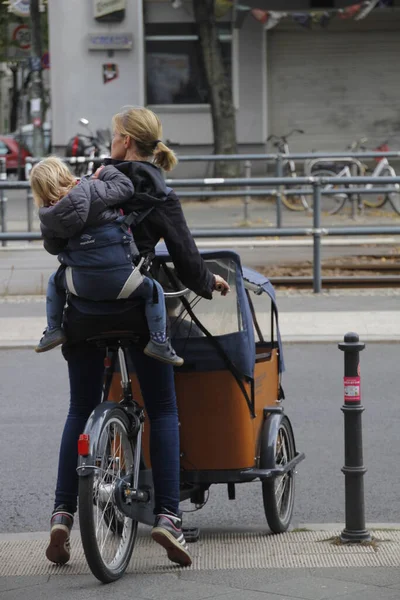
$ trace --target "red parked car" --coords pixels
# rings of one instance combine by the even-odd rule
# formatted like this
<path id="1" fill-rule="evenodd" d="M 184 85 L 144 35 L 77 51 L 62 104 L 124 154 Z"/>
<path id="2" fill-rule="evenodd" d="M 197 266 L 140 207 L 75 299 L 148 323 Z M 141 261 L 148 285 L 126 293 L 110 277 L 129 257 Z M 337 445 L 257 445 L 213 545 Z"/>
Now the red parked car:
<path id="1" fill-rule="evenodd" d="M 32 155 L 23 143 L 19 143 L 16 139 L 10 136 L 4 136 L 0 135 L 0 157 L 6 157 L 6 164 L 7 176 L 11 175 L 17 175 L 17 179 L 22 180 L 25 178 L 25 162 L 27 157 Z M 19 159 L 19 152 L 21 155 L 20 165 L 21 169 L 18 174 Z"/>

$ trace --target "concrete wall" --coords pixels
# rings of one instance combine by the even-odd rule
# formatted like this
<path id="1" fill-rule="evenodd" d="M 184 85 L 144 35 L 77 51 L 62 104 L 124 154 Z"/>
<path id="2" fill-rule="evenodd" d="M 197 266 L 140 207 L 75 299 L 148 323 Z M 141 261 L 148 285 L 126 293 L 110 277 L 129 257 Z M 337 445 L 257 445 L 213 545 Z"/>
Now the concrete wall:
<path id="1" fill-rule="evenodd" d="M 125 20 L 119 24 L 100 24 L 93 19 L 92 4 L 89 0 L 49 0 L 49 10 L 53 144 L 56 149 L 65 145 L 70 137 L 79 130 L 78 121 L 80 117 L 88 118 L 93 129 L 108 127 L 112 116 L 124 104 L 145 104 L 145 70 L 143 18 L 148 22 L 191 22 L 191 2 L 186 2 L 182 9 L 172 9 L 170 2 L 144 1 L 144 16 L 141 0 L 128 1 Z M 237 119 L 238 140 L 241 145 L 254 147 L 263 142 L 263 104 L 262 91 L 265 62 L 263 51 L 263 29 L 260 23 L 249 17 L 236 37 L 233 52 L 236 93 L 238 102 Z M 164 138 L 178 143 L 180 153 L 194 150 L 203 152 L 210 149 L 213 141 L 211 115 L 209 106 L 183 106 L 168 107 L 158 106 L 154 108 L 162 119 L 164 130 Z M 109 57 L 106 51 L 88 51 L 87 46 L 88 32 L 133 32 L 133 51 L 115 51 L 113 57 Z M 115 62 L 119 67 L 119 79 L 106 84 L 102 80 L 102 63 Z"/>
<path id="2" fill-rule="evenodd" d="M 78 129 L 77 121 L 81 117 L 89 118 L 92 129 L 110 127 L 111 116 L 122 106 L 128 104 L 143 104 L 144 99 L 143 72 L 143 21 L 141 0 L 128 1 L 125 20 L 119 24 L 104 24 L 96 22 L 93 17 L 92 2 L 88 0 L 49 0 L 49 25 L 51 68 L 51 88 L 53 131 L 53 146 L 63 146 Z M 115 32 L 133 33 L 133 50 L 128 51 L 116 50 L 111 57 L 106 50 L 88 51 L 87 33 Z M 107 84 L 103 84 L 102 63 L 116 63 L 119 68 L 119 78 Z"/>

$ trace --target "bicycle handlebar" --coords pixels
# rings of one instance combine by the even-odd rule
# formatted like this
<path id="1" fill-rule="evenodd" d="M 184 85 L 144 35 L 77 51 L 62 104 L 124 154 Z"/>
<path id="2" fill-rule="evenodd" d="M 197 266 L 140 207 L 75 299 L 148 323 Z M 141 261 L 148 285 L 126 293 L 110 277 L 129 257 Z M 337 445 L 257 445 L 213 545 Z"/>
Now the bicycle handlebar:
<path id="1" fill-rule="evenodd" d="M 183 288 L 185 289 L 174 292 L 164 292 L 164 297 L 168 298 L 179 297 L 186 295 L 192 291 L 188 288 Z"/>
<path id="2" fill-rule="evenodd" d="M 278 143 L 274 145 L 276 145 L 280 143 L 281 142 L 286 143 L 287 139 L 295 133 L 304 134 L 304 130 L 300 129 L 292 129 L 289 133 L 281 136 L 278 136 L 274 134 L 272 134 L 267 138 L 267 142 L 273 140 L 271 139 L 276 139 Z"/>

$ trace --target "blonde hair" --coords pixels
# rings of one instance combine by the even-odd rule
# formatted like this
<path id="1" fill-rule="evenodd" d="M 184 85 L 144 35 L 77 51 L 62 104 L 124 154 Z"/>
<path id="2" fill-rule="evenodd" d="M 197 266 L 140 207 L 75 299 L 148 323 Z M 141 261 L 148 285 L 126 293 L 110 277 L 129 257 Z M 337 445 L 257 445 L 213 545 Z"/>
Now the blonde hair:
<path id="1" fill-rule="evenodd" d="M 30 175 L 30 183 L 35 204 L 38 208 L 43 207 L 47 207 L 55 204 L 69 192 L 76 184 L 76 179 L 65 164 L 58 157 L 50 156 L 36 164 L 32 169 Z"/>
<path id="2" fill-rule="evenodd" d="M 116 114 L 112 119 L 113 129 L 119 134 L 128 136 L 135 142 L 141 156 L 146 157 L 153 156 L 153 161 L 155 165 L 166 171 L 170 171 L 176 166 L 178 161 L 174 152 L 161 141 L 162 133 L 162 125 L 157 115 L 149 109 L 142 107 L 124 107 L 121 112 Z"/>

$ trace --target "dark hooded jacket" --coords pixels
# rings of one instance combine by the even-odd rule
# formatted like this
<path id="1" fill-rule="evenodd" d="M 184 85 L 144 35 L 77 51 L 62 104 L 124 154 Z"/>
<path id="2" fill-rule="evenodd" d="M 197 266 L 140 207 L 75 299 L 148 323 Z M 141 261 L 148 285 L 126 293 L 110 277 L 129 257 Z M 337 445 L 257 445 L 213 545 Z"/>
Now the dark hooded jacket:
<path id="1" fill-rule="evenodd" d="M 215 283 L 214 276 L 207 267 L 197 248 L 184 216 L 180 202 L 174 191 L 167 187 L 160 169 L 148 162 L 126 161 L 119 161 L 108 159 L 108 163 L 113 165 L 130 178 L 135 187 L 135 194 L 123 207 L 124 212 L 128 213 L 133 210 L 137 210 L 138 203 L 143 202 L 147 193 L 151 193 L 152 197 L 163 198 L 163 202 L 157 204 L 147 217 L 135 227 L 134 232 L 135 241 L 142 255 L 153 253 L 156 245 L 163 238 L 176 270 L 177 275 L 183 284 L 204 298 L 211 299 Z"/>

